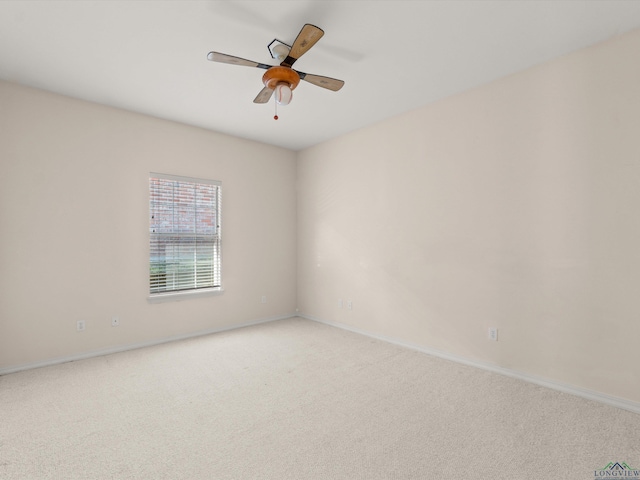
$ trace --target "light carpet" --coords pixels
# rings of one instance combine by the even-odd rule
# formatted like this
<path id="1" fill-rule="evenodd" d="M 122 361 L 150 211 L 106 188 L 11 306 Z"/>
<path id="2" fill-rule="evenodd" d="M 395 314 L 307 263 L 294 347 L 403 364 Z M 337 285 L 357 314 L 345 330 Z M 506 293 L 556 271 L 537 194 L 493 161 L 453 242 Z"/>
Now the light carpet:
<path id="1" fill-rule="evenodd" d="M 631 467 L 640 466 L 640 415 L 442 359 L 309 320 L 293 318 L 148 348 L 0 376 L 0 479 L 324 479 L 552 479 L 593 480 L 612 461 Z"/>

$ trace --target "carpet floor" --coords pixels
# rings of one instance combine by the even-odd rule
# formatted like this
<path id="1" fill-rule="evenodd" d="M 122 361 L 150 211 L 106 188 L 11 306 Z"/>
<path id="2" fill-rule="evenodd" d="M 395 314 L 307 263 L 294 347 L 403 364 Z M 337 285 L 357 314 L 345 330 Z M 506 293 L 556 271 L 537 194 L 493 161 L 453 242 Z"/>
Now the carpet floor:
<path id="1" fill-rule="evenodd" d="M 304 319 L 292 318 L 167 344 L 0 376 L 0 479 L 52 479 L 323 479 L 511 479 L 569 478 L 573 480 L 604 478 L 613 467 L 633 478 L 631 468 L 640 466 L 640 415 L 496 374 Z"/>

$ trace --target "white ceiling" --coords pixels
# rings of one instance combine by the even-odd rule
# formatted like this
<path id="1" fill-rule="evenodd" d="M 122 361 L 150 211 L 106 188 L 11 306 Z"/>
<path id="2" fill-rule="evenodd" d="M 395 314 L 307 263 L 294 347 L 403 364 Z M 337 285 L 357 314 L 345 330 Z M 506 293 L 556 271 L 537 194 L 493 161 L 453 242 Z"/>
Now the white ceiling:
<path id="1" fill-rule="evenodd" d="M 640 27 L 640 1 L 592 0 L 518 0 L 366 1 L 360 0 L 232 1 L 70 0 L 19 1 L 1 0 L 0 5 L 0 78 L 74 97 L 298 150 L 474 87 Z M 324 29 L 325 36 L 295 64 L 296 70 L 345 80 L 343 89 L 335 93 L 301 81 L 290 106 L 278 108 L 279 121 L 273 121 L 274 104 L 258 105 L 252 101 L 261 89 L 262 69 L 209 62 L 205 56 L 212 50 L 263 63 L 274 64 L 266 45 L 276 38 L 290 45 L 305 22 Z"/>

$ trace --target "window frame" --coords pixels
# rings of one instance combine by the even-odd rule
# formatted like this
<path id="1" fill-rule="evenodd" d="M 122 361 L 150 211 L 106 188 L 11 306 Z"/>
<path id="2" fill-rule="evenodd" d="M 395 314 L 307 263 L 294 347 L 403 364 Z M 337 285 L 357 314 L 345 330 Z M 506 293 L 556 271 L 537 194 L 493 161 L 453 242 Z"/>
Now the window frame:
<path id="1" fill-rule="evenodd" d="M 147 281 L 148 301 L 153 303 L 170 300 L 179 300 L 192 297 L 216 295 L 223 293 L 222 274 L 222 230 L 221 213 L 222 181 L 166 174 L 154 172 L 150 172 L 148 178 L 148 230 Z M 178 182 L 187 184 L 216 186 L 215 213 L 215 234 L 211 235 L 217 249 L 217 256 L 212 254 L 211 267 L 212 272 L 218 271 L 218 285 L 214 286 L 174 289 L 159 291 L 153 291 L 152 279 L 153 251 L 152 245 L 154 236 L 152 222 L 154 214 L 153 201 L 152 179 L 166 180 L 172 182 Z M 187 238 L 193 238 L 194 245 L 197 245 L 198 233 L 194 230 L 193 234 L 175 233 L 169 234 L 165 233 L 159 234 L 158 239 L 161 235 Z M 196 220 L 197 204 L 194 202 L 193 215 Z M 173 202 L 172 206 L 174 215 L 177 208 L 177 202 Z M 171 224 L 174 229 L 177 224 L 175 219 Z M 197 277 L 197 270 L 194 270 L 193 276 Z M 193 283 L 197 283 L 196 277 Z"/>

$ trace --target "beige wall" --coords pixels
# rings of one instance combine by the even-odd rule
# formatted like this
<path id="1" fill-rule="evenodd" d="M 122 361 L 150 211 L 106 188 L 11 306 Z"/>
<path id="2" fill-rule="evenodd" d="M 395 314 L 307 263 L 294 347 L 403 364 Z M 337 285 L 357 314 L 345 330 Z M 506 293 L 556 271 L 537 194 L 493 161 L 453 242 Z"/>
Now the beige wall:
<path id="1" fill-rule="evenodd" d="M 306 150 L 298 157 L 298 308 L 306 315 L 485 363 L 640 402 L 640 366 L 637 343 L 640 336 L 640 65 L 640 31 L 602 44 Z M 499 342 L 487 341 L 488 326 L 499 328 Z M 353 300 L 353 310 L 338 307 L 338 299 Z"/>
<path id="2" fill-rule="evenodd" d="M 295 153 L 289 151 L 165 121 L 0 82 L 0 369 L 204 331 L 295 313 Z M 220 180 L 223 184 L 223 295 L 173 302 L 148 304 L 148 173 L 157 172 Z M 86 320 L 88 329 L 82 333 L 76 333 L 76 320 Z M 119 315 L 121 326 L 111 328 L 111 315 Z M 261 295 L 267 295 L 267 304 L 260 303 Z"/>
<path id="3" fill-rule="evenodd" d="M 640 32 L 636 32 L 297 153 L 1 82 L 0 84 L 0 369 L 23 365 L 288 315 L 298 307 L 301 313 L 428 348 L 640 402 L 640 363 L 637 359 L 637 340 L 640 336 L 640 133 Z M 151 305 L 147 300 L 148 208 L 147 179 L 151 171 L 221 180 L 223 184 L 224 295 Z M 499 342 L 486 340 L 488 326 L 499 328 Z M 77 319 L 88 322 L 84 334 L 74 331 Z M 121 327 L 110 327 L 110 316 L 119 314 Z"/>

